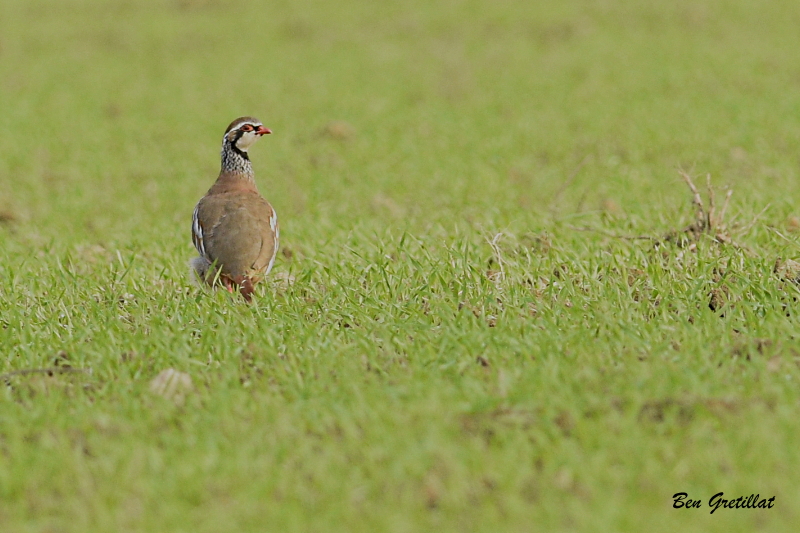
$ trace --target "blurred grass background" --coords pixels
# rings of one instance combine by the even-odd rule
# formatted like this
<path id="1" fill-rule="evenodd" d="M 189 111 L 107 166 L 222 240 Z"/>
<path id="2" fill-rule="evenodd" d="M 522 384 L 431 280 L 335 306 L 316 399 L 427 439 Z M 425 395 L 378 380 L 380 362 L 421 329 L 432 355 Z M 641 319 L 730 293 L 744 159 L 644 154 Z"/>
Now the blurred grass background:
<path id="1" fill-rule="evenodd" d="M 798 515 L 796 318 L 785 314 L 797 292 L 771 275 L 775 259 L 795 256 L 800 130 L 800 9 L 795 2 L 511 1 L 368 2 L 168 0 L 3 0 L 0 7 L 0 335 L 5 371 L 49 366 L 60 351 L 92 375 L 13 380 L 0 408 L 0 521 L 4 531 L 284 531 L 383 530 L 790 531 Z M 254 114 L 275 132 L 252 149 L 257 182 L 280 216 L 284 249 L 275 272 L 297 278 L 293 286 L 267 285 L 253 309 L 193 289 L 187 273 L 191 209 L 217 175 L 222 132 L 231 119 Z M 569 223 L 625 234 L 660 234 L 684 226 L 693 215 L 679 167 L 734 189 L 729 222 L 742 227 L 769 206 L 742 242 L 754 253 L 702 243 L 693 259 L 565 227 Z M 772 511 L 672 511 L 671 494 L 682 491 L 705 501 L 716 492 L 779 495 Z M 190 373 L 197 389 L 185 406 L 174 407 L 148 393 L 148 381 L 168 366 Z M 715 314 L 707 310 L 709 287 L 726 267 L 726 293 L 739 307 Z M 498 259 L 505 262 L 505 283 L 490 278 Z M 502 249 L 493 251 L 486 239 L 503 232 Z"/>
<path id="2" fill-rule="evenodd" d="M 220 132 L 233 116 L 254 113 L 276 131 L 256 159 L 262 187 L 284 216 L 284 230 L 291 231 L 296 222 L 314 219 L 336 226 L 387 215 L 415 228 L 466 217 L 492 224 L 539 224 L 566 178 L 581 167 L 562 199 L 562 211 L 600 209 L 605 199 L 652 224 L 686 202 L 675 168 L 695 169 L 735 188 L 743 201 L 789 211 L 797 182 L 798 108 L 798 11 L 791 2 L 772 2 L 768 7 L 734 1 L 629 4 L 625 2 L 384 2 L 380 3 L 165 1 L 128 2 L 4 2 L 2 8 L 2 160 L 4 209 L 26 221 L 35 221 L 43 236 L 115 239 L 128 235 L 133 221 L 139 231 L 171 232 L 216 173 Z M 350 127 L 324 135 L 338 120 Z"/>

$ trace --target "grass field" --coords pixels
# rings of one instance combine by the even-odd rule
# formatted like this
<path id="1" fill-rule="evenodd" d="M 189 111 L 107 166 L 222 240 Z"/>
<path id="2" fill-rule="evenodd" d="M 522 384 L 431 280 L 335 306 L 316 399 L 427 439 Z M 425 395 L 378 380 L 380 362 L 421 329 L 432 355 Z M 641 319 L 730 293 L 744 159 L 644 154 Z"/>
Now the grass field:
<path id="1" fill-rule="evenodd" d="M 800 5 L 787 0 L 565 1 L 401 1 L 3 0 L 0 4 L 0 520 L 0 532 L 520 531 L 701 532 L 795 531 L 800 518 L 800 290 L 774 263 L 800 257 Z M 189 275 L 191 209 L 217 175 L 223 129 L 235 116 L 256 115 L 275 132 L 251 149 L 257 181 L 281 219 L 282 253 L 253 305 L 196 287 Z M 703 234 L 688 246 L 661 239 L 693 222 L 694 209 L 680 169 L 694 177 L 706 201 L 705 176 L 710 173 L 719 214 L 727 186 L 734 193 L 719 231 L 731 244 Z M 708 509 L 708 499 L 717 494 L 776 497 L 772 510 Z M 154 393 L 150 382 L 168 368 L 188 375 L 193 386 L 176 395 Z M 672 509 L 677 491 L 704 501 L 701 509 Z M 19 371 L 56 367 L 52 375 Z"/>

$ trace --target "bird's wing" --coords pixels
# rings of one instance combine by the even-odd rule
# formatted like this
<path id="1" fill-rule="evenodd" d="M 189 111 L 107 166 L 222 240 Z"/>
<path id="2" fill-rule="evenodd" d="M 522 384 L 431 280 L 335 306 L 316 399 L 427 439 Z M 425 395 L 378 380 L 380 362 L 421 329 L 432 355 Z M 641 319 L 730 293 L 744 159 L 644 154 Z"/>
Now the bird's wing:
<path id="1" fill-rule="evenodd" d="M 252 211 L 257 214 L 260 241 L 261 243 L 259 252 L 252 266 L 253 270 L 267 274 L 271 269 L 278 249 L 279 229 L 277 215 L 272 207 L 265 199 L 258 197 L 258 201 L 253 204 L 257 204 Z"/>
<path id="2" fill-rule="evenodd" d="M 206 197 L 198 203 L 193 225 L 193 237 L 199 252 L 210 262 L 216 262 L 221 268 L 222 273 L 233 277 L 248 275 L 254 270 L 263 271 L 270 259 L 263 260 L 264 255 L 274 256 L 274 240 L 269 218 L 275 214 L 270 205 L 256 193 L 226 193 Z"/>

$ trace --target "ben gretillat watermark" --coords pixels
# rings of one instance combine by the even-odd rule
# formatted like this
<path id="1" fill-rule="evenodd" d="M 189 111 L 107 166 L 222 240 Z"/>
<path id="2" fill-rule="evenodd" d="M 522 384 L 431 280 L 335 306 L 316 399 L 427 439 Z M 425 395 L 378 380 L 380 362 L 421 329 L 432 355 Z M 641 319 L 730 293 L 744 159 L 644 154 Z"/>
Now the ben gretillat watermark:
<path id="1" fill-rule="evenodd" d="M 725 499 L 722 491 L 709 498 L 708 505 L 711 509 L 710 514 L 713 514 L 718 508 L 737 509 L 772 509 L 775 501 L 775 496 L 761 499 L 760 494 L 752 494 L 749 496 L 741 496 L 735 499 Z M 702 500 L 691 500 L 686 492 L 680 492 L 673 495 L 673 508 L 701 508 L 703 504 Z"/>

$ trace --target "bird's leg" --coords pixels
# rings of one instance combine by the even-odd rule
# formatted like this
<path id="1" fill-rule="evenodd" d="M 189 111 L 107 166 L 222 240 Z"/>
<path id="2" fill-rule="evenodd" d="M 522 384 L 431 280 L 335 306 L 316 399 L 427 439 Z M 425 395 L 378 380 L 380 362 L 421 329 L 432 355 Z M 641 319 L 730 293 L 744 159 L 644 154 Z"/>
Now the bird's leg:
<path id="1" fill-rule="evenodd" d="M 231 293 L 235 292 L 234 291 L 234 284 L 232 280 L 230 278 L 226 277 L 222 277 L 221 280 L 222 284 L 227 291 Z"/>

